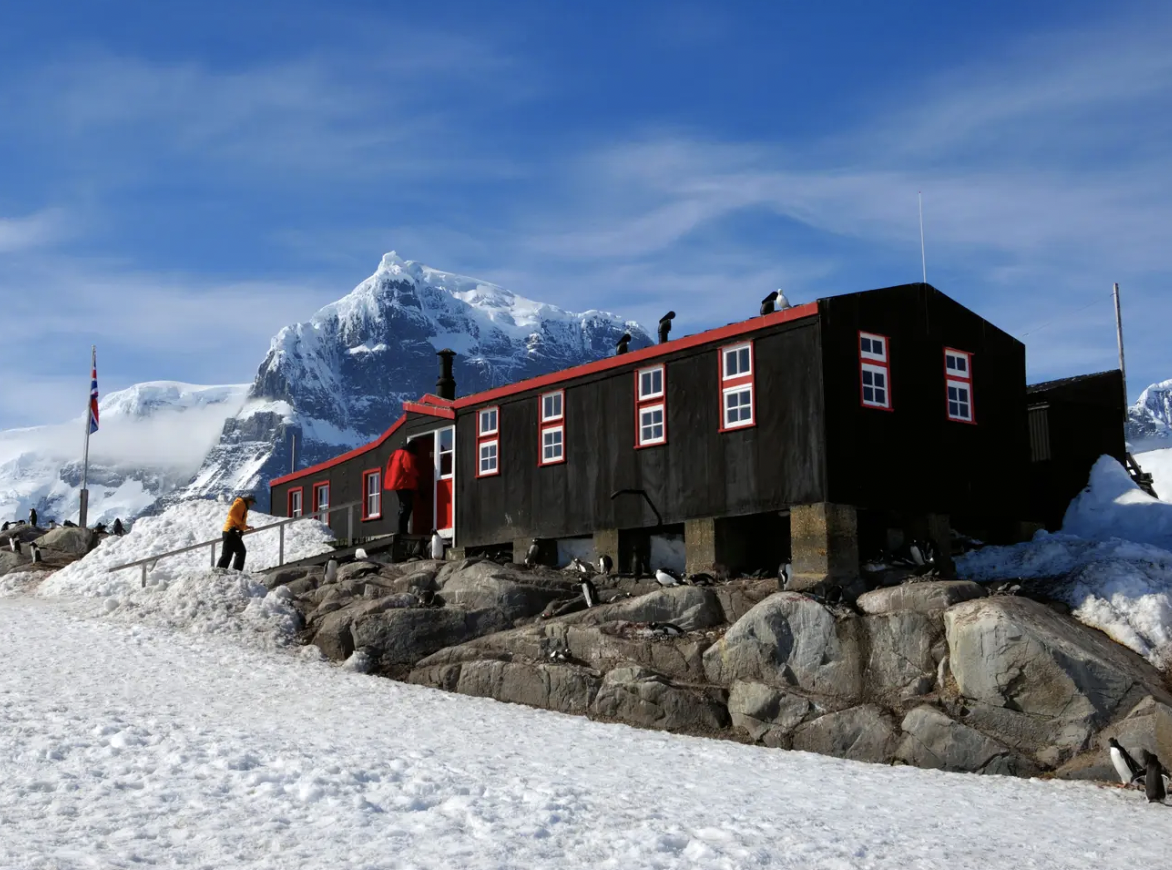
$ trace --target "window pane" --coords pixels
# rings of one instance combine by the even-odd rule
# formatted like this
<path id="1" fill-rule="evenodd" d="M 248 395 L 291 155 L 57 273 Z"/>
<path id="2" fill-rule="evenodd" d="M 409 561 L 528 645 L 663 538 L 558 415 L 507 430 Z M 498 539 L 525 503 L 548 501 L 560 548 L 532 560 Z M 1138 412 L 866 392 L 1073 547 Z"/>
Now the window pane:
<path id="1" fill-rule="evenodd" d="M 957 370 L 963 372 L 967 370 L 967 360 L 963 357 L 956 357 L 956 366 Z"/>
<path id="2" fill-rule="evenodd" d="M 865 386 L 874 386 L 873 372 L 867 369 L 862 369 L 862 381 Z"/>
<path id="3" fill-rule="evenodd" d="M 864 386 L 863 391 L 863 398 L 865 402 L 875 402 L 875 392 L 872 386 Z"/>
<path id="4" fill-rule="evenodd" d="M 865 337 L 861 337 L 860 347 L 861 351 L 869 353 L 873 351 L 872 350 L 871 339 Z"/>
<path id="5" fill-rule="evenodd" d="M 884 342 L 879 339 L 872 339 L 872 351 L 876 356 L 884 356 Z"/>
<path id="6" fill-rule="evenodd" d="M 739 350 L 738 353 L 738 368 L 741 373 L 747 373 L 750 368 L 750 352 L 747 347 Z"/>
<path id="7" fill-rule="evenodd" d="M 440 454 L 440 476 L 447 476 L 452 474 L 453 462 L 453 454 L 450 450 Z"/>
<path id="8" fill-rule="evenodd" d="M 877 389 L 874 391 L 875 397 L 875 402 L 882 405 L 886 405 L 886 394 L 885 390 L 881 389 Z"/>

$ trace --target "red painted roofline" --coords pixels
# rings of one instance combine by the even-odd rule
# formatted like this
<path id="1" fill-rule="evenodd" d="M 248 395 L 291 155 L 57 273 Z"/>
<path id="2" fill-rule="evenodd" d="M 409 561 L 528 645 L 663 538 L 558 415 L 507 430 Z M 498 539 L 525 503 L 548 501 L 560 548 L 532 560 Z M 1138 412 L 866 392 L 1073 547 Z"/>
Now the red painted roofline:
<path id="1" fill-rule="evenodd" d="M 428 404 L 440 407 L 452 407 L 454 403 L 453 400 L 445 399 L 430 393 L 422 396 L 419 401 L 424 404 Z"/>
<path id="2" fill-rule="evenodd" d="M 638 363 L 697 346 L 749 334 L 779 324 L 815 316 L 818 312 L 818 304 L 813 302 L 688 336 L 675 340 L 533 378 L 457 399 L 453 405 L 458 410 L 523 392 L 542 388 L 578 377 Z"/>
<path id="3" fill-rule="evenodd" d="M 376 440 L 365 445 L 360 446 L 332 459 L 274 479 L 270 480 L 270 488 L 289 482 L 308 475 L 320 472 L 379 447 L 399 429 L 407 421 L 407 415 L 403 414 L 395 423 Z"/>
<path id="4" fill-rule="evenodd" d="M 435 406 L 421 402 L 403 401 L 403 408 L 405 412 L 447 419 L 455 419 L 455 411 L 449 407 L 443 407 Z"/>

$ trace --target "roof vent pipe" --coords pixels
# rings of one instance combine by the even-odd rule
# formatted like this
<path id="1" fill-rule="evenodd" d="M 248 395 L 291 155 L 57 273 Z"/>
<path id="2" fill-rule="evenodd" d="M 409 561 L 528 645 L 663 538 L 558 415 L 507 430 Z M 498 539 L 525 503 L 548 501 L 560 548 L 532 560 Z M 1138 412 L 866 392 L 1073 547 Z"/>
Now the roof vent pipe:
<path id="1" fill-rule="evenodd" d="M 453 360 L 456 354 L 450 349 L 439 350 L 437 355 L 440 359 L 440 374 L 436 384 L 436 395 L 440 398 L 451 401 L 456 399 L 456 384 L 453 374 Z"/>

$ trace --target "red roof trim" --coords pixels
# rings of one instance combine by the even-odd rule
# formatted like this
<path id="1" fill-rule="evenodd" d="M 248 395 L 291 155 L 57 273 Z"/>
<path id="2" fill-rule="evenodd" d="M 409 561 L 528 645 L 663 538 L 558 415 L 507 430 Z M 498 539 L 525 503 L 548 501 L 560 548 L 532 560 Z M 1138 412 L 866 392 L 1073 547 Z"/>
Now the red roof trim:
<path id="1" fill-rule="evenodd" d="M 807 303 L 802 305 L 688 336 L 679 339 L 545 375 L 457 399 L 453 406 L 459 410 L 527 391 L 539 389 L 587 375 L 639 363 L 675 352 L 710 343 L 748 335 L 759 330 L 784 323 L 814 316 L 818 313 L 818 303 Z"/>
<path id="2" fill-rule="evenodd" d="M 455 419 L 455 411 L 447 407 L 439 407 L 418 402 L 404 401 L 403 406 L 405 412 L 447 419 Z"/>
<path id="3" fill-rule="evenodd" d="M 453 401 L 439 397 L 433 394 L 426 394 L 419 399 L 421 403 L 433 405 L 439 407 L 452 407 Z"/>
<path id="4" fill-rule="evenodd" d="M 360 446 L 332 459 L 270 481 L 270 488 L 289 482 L 308 475 L 318 473 L 361 455 L 380 446 L 406 422 L 408 416 L 404 414 L 387 430 L 376 440 L 365 445 Z"/>

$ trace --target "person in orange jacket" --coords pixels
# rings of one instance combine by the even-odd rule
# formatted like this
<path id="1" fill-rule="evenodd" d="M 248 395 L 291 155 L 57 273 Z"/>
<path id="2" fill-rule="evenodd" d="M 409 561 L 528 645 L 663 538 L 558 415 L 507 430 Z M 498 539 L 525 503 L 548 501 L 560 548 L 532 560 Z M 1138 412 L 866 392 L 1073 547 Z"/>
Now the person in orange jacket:
<path id="1" fill-rule="evenodd" d="M 257 500 L 249 493 L 235 499 L 229 510 L 227 519 L 223 528 L 222 541 L 222 554 L 217 564 L 218 568 L 225 569 L 229 567 L 229 561 L 232 560 L 232 568 L 237 571 L 243 571 L 246 554 L 246 549 L 242 540 L 243 532 L 253 530 L 247 523 L 248 510 Z"/>
<path id="2" fill-rule="evenodd" d="M 402 534 L 408 533 L 415 495 L 419 487 L 420 477 L 420 463 L 417 455 L 415 442 L 408 442 L 406 446 L 396 449 L 389 458 L 386 470 L 385 489 L 394 490 L 398 498 L 398 531 Z"/>

